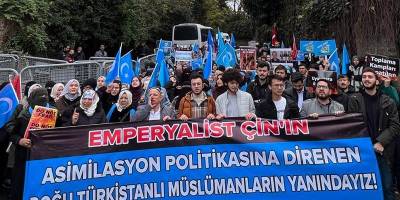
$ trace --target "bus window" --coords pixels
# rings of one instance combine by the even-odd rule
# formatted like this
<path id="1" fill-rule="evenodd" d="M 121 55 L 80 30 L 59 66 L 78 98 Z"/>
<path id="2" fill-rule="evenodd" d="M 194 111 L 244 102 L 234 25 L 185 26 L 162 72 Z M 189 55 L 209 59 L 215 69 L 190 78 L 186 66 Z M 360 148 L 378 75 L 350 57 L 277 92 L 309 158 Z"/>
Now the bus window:
<path id="1" fill-rule="evenodd" d="M 202 42 L 206 42 L 208 38 L 208 31 L 211 29 L 201 29 L 201 40 Z"/>
<path id="2" fill-rule="evenodd" d="M 198 38 L 198 34 L 197 27 L 195 26 L 176 26 L 174 32 L 174 40 L 197 40 Z"/>

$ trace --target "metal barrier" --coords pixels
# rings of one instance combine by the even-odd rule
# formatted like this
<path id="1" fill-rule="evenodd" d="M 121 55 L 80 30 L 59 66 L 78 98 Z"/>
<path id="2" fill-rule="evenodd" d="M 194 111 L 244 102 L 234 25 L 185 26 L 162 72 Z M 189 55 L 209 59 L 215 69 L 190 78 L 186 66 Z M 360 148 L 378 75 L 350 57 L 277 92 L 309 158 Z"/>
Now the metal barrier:
<path id="1" fill-rule="evenodd" d="M 149 63 L 156 63 L 156 54 L 152 54 L 147 56 L 146 56 L 139 59 L 140 68 L 142 69 L 149 65 Z"/>
<path id="2" fill-rule="evenodd" d="M 112 57 L 90 57 L 89 60 L 94 60 L 98 61 L 98 60 L 102 61 L 107 60 L 113 60 L 116 58 Z"/>
<path id="3" fill-rule="evenodd" d="M 55 64 L 59 64 L 68 63 L 67 61 L 55 59 L 45 58 L 41 57 L 25 56 L 21 56 L 20 61 L 20 66 L 22 66 L 21 70 L 24 67 L 31 66 L 44 65 Z"/>
<path id="4" fill-rule="evenodd" d="M 0 83 L 6 82 L 12 80 L 13 80 L 13 79 L 18 73 L 15 69 L 9 68 L 0 68 Z"/>
<path id="5" fill-rule="evenodd" d="M 63 64 L 41 65 L 33 66 L 29 66 L 21 70 L 20 74 L 21 84 L 21 88 L 23 89 L 26 83 L 33 80 L 40 84 L 44 86 L 47 81 L 53 81 L 57 83 L 61 82 L 62 83 L 66 83 L 72 79 L 77 79 L 81 83 L 82 83 L 89 78 L 93 78 L 97 79 L 98 76 L 100 76 L 100 71 L 101 67 L 99 63 L 92 61 L 88 62 L 69 63 Z"/>
<path id="6" fill-rule="evenodd" d="M 18 69 L 18 65 L 19 57 L 17 55 L 13 54 L 0 54 L 0 68 L 7 68 Z"/>

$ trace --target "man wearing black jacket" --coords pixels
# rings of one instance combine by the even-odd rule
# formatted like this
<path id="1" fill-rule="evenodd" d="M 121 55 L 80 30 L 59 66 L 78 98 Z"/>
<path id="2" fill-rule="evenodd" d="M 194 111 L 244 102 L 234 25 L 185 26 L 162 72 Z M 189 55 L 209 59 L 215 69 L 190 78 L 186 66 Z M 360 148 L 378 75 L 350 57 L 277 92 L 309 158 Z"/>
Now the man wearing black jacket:
<path id="1" fill-rule="evenodd" d="M 395 199 L 394 195 L 393 186 L 392 167 L 393 169 L 395 140 L 400 132 L 400 126 L 398 113 L 395 102 L 387 96 L 383 94 L 377 89 L 378 79 L 376 72 L 371 68 L 368 67 L 363 69 L 361 76 L 364 89 L 357 93 L 351 95 L 351 99 L 349 103 L 349 112 L 360 112 L 363 114 L 365 122 L 375 150 L 381 175 L 383 188 L 384 198 L 386 200 L 390 200 Z"/>
<path id="2" fill-rule="evenodd" d="M 284 94 L 283 96 L 292 100 L 296 103 L 297 103 L 299 110 L 302 108 L 303 101 L 307 100 L 308 99 L 314 98 L 314 96 L 312 93 L 308 93 L 306 89 L 305 88 L 303 80 L 304 78 L 302 74 L 298 72 L 294 72 L 291 76 L 292 86 L 292 88 L 289 88 L 285 89 Z"/>
<path id="3" fill-rule="evenodd" d="M 281 76 L 275 74 L 270 77 L 268 81 L 268 85 L 271 91 L 267 94 L 267 98 L 260 103 L 259 108 L 256 109 L 256 114 L 258 117 L 270 119 L 279 119 L 277 120 L 288 119 L 299 118 L 299 110 L 297 105 L 294 101 L 289 98 L 282 97 L 285 87 L 284 80 Z"/>
<path id="4" fill-rule="evenodd" d="M 264 62 L 260 62 L 257 66 L 257 76 L 256 76 L 254 81 L 250 83 L 247 89 L 247 92 L 250 93 L 254 101 L 255 107 L 257 108 L 261 100 L 265 99 L 269 89 L 268 87 L 267 78 L 270 67 L 268 63 Z"/>

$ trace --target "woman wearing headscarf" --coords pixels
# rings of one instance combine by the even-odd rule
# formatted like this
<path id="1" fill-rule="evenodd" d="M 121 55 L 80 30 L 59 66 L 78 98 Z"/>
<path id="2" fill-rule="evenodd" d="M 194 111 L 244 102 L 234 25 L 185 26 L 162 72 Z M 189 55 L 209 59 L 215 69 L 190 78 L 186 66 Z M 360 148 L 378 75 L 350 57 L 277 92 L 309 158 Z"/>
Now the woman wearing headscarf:
<path id="1" fill-rule="evenodd" d="M 5 126 L 7 131 L 10 135 L 10 140 L 16 145 L 14 157 L 14 166 L 12 174 L 12 180 L 11 199 L 22 199 L 24 182 L 25 168 L 26 161 L 27 157 L 27 152 L 30 147 L 31 149 L 31 140 L 28 138 L 24 138 L 24 134 L 27 127 L 34 108 L 36 105 L 39 106 L 49 107 L 47 89 L 40 87 L 30 91 L 28 97 L 27 101 L 29 105 L 28 107 L 23 109 L 18 115 L 17 117 L 8 122 Z"/>
<path id="2" fill-rule="evenodd" d="M 80 86 L 79 82 L 75 79 L 71 79 L 65 86 L 62 93 L 61 92 L 61 96 L 59 99 L 55 104 L 62 118 L 62 124 L 69 120 L 70 116 L 64 116 L 66 113 L 66 111 L 70 110 L 78 105 L 79 103 L 80 98 L 81 94 Z"/>
<path id="3" fill-rule="evenodd" d="M 132 93 L 128 90 L 122 90 L 119 96 L 118 102 L 114 104 L 113 105 L 108 113 L 106 117 L 107 118 L 107 122 L 127 122 L 132 121 L 135 115 L 136 109 L 133 108 L 132 99 Z"/>
<path id="4" fill-rule="evenodd" d="M 49 101 L 50 105 L 54 106 L 55 108 L 55 102 L 57 102 L 61 96 L 61 92 L 62 93 L 64 89 L 64 85 L 62 83 L 58 83 L 54 85 L 51 90 L 50 95 Z"/>
<path id="5" fill-rule="evenodd" d="M 105 123 L 106 121 L 105 113 L 100 104 L 98 95 L 95 91 L 90 89 L 91 90 L 86 90 L 82 95 L 79 106 L 74 108 L 73 109 L 68 111 L 69 112 L 68 116 L 71 116 L 69 120 L 65 123 L 64 122 L 63 126 L 76 126 L 81 125 L 96 124 Z"/>
<path id="6" fill-rule="evenodd" d="M 132 96 L 132 107 L 136 110 L 140 102 L 144 92 L 143 87 L 143 85 L 140 78 L 138 77 L 134 77 L 132 80 L 129 91 L 131 92 Z"/>
<path id="7" fill-rule="evenodd" d="M 102 103 L 104 111 L 105 111 L 107 114 L 113 104 L 115 104 L 118 100 L 119 94 L 121 90 L 122 86 L 121 81 L 117 80 L 114 80 L 111 84 L 111 89 L 110 93 L 105 93 L 103 100 L 102 98 Z"/>

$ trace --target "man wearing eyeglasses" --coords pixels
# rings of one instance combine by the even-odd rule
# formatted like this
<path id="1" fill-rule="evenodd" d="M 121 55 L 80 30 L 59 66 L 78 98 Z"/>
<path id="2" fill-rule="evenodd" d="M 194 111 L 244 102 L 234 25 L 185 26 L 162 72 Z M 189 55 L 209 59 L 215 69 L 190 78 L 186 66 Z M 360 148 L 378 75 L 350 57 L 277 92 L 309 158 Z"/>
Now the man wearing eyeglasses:
<path id="1" fill-rule="evenodd" d="M 319 79 L 316 84 L 316 98 L 310 99 L 307 100 L 303 102 L 302 108 L 300 114 L 301 117 L 305 117 L 318 118 L 319 115 L 326 114 L 333 114 L 338 115 L 344 113 L 344 109 L 343 105 L 335 101 L 330 98 L 331 95 L 330 84 L 326 79 Z"/>
<path id="2" fill-rule="evenodd" d="M 271 76 L 270 76 L 268 80 L 268 84 L 270 91 L 267 95 L 266 99 L 262 101 L 257 109 L 257 116 L 262 118 L 271 119 L 278 119 L 278 120 L 298 118 L 299 116 L 299 110 L 297 105 L 294 101 L 289 98 L 286 98 L 282 96 L 285 89 L 284 79 L 280 76 L 276 74 Z"/>

